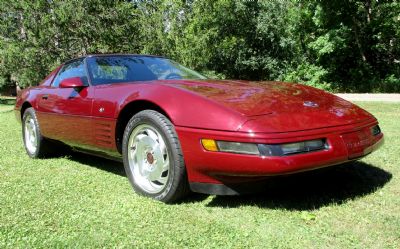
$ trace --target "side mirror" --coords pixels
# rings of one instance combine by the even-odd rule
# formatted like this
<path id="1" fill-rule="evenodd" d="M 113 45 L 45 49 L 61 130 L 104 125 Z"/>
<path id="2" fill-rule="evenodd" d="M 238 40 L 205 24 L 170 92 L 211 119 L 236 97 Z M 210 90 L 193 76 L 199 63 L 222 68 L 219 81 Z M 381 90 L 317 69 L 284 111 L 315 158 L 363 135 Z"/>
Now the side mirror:
<path id="1" fill-rule="evenodd" d="M 72 78 L 67 78 L 61 81 L 60 85 L 58 86 L 61 88 L 78 88 L 78 89 L 86 87 L 86 85 L 85 85 L 80 77 L 70 77 Z"/>

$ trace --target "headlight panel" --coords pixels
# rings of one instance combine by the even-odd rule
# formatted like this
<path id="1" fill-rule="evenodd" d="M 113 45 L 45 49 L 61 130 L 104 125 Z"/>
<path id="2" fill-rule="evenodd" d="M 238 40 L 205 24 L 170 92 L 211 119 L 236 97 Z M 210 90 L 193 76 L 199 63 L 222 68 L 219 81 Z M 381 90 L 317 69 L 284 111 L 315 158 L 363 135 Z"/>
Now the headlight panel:
<path id="1" fill-rule="evenodd" d="M 328 145 L 325 139 L 318 139 L 296 142 L 292 143 L 274 144 L 261 144 L 249 143 L 226 141 L 217 141 L 210 139 L 202 139 L 201 142 L 205 150 L 210 151 L 215 151 L 232 153 L 265 156 L 284 156 L 296 154 L 305 153 L 327 149 Z M 210 143 L 216 146 L 209 146 Z"/>

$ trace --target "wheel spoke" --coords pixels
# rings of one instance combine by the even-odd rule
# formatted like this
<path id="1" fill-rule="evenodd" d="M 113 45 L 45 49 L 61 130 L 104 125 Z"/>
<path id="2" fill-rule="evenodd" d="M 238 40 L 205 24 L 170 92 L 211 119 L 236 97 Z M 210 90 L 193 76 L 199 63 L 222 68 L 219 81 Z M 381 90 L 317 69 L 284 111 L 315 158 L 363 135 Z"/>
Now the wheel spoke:
<path id="1" fill-rule="evenodd" d="M 163 139 L 161 139 L 159 143 L 159 146 L 161 153 L 165 154 L 167 149 L 165 143 Z"/>
<path id="2" fill-rule="evenodd" d="M 165 185 L 167 183 L 168 177 L 169 176 L 165 177 L 160 177 L 157 181 L 160 183 Z"/>
<path id="3" fill-rule="evenodd" d="M 164 172 L 168 170 L 169 170 L 169 161 L 165 161 L 162 168 L 163 169 L 162 172 Z"/>
<path id="4" fill-rule="evenodd" d="M 150 129 L 146 129 L 146 134 L 147 132 L 148 136 L 152 138 L 152 140 L 157 142 L 158 143 L 159 138 L 157 134 L 153 131 Z"/>

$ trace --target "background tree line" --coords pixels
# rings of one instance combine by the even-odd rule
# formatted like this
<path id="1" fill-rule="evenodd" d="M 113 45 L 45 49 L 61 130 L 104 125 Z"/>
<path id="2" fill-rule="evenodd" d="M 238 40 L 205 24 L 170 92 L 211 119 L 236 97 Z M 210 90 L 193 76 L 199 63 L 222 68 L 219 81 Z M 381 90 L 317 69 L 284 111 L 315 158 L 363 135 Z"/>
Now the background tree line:
<path id="1" fill-rule="evenodd" d="M 143 0 L 121 1 L 95 0 L 22 0 L 16 1 L 0 0 L 0 87 L 17 83 L 23 87 L 38 84 L 52 69 L 65 60 L 88 53 L 143 53 L 164 55 L 212 77 L 258 80 L 279 80 L 300 82 L 332 91 L 365 92 L 400 92 L 400 2 L 395 0 L 338 0 L 332 1 L 306 0 L 202 0 Z"/>

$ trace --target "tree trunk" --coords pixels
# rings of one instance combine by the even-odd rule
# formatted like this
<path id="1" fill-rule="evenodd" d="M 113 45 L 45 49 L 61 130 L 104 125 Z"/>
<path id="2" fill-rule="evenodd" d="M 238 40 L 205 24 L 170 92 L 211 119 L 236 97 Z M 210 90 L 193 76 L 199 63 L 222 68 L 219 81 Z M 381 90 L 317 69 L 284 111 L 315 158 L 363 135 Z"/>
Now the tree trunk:
<path id="1" fill-rule="evenodd" d="M 363 47 L 360 41 L 359 35 L 358 31 L 357 22 L 354 16 L 352 17 L 353 23 L 353 29 L 357 46 L 361 57 L 364 62 L 368 61 L 367 60 L 365 53 L 363 49 Z"/>

